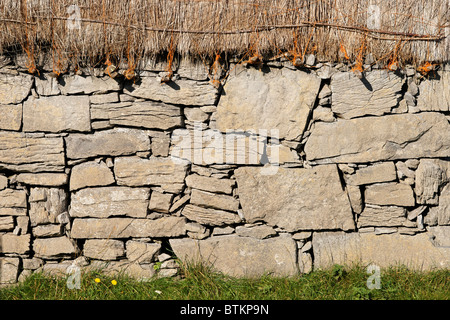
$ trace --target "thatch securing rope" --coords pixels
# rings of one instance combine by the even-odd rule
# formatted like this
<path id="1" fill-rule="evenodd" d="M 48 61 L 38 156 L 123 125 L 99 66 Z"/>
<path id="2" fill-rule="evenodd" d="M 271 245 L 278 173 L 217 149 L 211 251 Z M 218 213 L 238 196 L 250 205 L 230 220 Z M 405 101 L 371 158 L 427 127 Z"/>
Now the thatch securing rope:
<path id="1" fill-rule="evenodd" d="M 418 65 L 427 62 L 448 62 L 450 49 L 449 28 L 450 9 L 448 0 L 396 0 L 392 1 L 372 0 L 152 0 L 76 0 L 66 1 L 44 0 L 0 0 L 0 52 L 7 53 L 25 52 L 28 56 L 30 69 L 41 52 L 50 53 L 60 69 L 64 65 L 77 66 L 81 64 L 96 65 L 102 60 L 111 63 L 127 62 L 131 71 L 140 59 L 170 52 L 173 47 L 178 55 L 185 55 L 215 58 L 217 54 L 230 55 L 246 55 L 259 54 L 267 59 L 287 52 L 291 56 L 303 58 L 307 53 L 313 53 L 321 60 L 347 60 L 355 62 L 370 54 L 384 63 L 410 63 Z"/>

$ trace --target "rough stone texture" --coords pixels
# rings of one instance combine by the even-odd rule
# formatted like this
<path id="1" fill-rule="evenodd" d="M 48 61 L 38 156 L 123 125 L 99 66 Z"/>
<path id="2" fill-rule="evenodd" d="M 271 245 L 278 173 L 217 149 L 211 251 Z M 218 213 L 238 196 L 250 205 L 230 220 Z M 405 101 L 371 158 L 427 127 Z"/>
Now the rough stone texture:
<path id="1" fill-rule="evenodd" d="M 370 165 L 366 167 L 358 169 L 354 174 L 349 175 L 345 176 L 346 184 L 357 186 L 361 185 L 377 183 L 382 182 L 388 182 L 396 180 L 397 178 L 396 168 L 393 162 L 384 162 Z"/>
<path id="2" fill-rule="evenodd" d="M 313 130 L 306 143 L 305 150 L 307 160 L 321 160 L 326 163 L 352 163 L 371 162 L 387 160 L 429 157 L 450 157 L 450 124 L 442 113 L 426 112 L 428 113 L 389 115 L 382 117 L 369 117 L 347 120 L 341 120 L 331 123 L 315 123 Z"/>
<path id="3" fill-rule="evenodd" d="M 89 97 L 85 96 L 73 96 L 69 97 L 61 96 L 56 96 L 52 97 L 42 97 L 38 99 L 31 97 L 23 103 L 23 132 L 56 132 L 71 131 L 86 132 L 91 131 L 89 101 Z"/>
<path id="4" fill-rule="evenodd" d="M 113 216 L 126 216 L 140 218 L 146 217 L 147 213 L 148 203 L 150 196 L 150 190 L 147 188 L 134 188 L 111 186 L 112 187 L 90 188 L 82 189 L 72 194 L 71 203 L 71 207 L 69 212 L 71 217 L 86 217 L 105 218 Z"/>
<path id="5" fill-rule="evenodd" d="M 154 191 L 153 191 L 151 195 L 150 201 L 148 206 L 149 210 L 164 213 L 168 213 L 172 203 L 173 194 L 167 193 L 162 193 Z"/>
<path id="6" fill-rule="evenodd" d="M 339 118 L 349 119 L 366 115 L 382 115 L 390 112 L 392 108 L 396 106 L 398 102 L 397 94 L 399 94 L 401 90 L 403 82 L 401 78 L 384 70 L 369 72 L 365 78 L 360 79 L 352 72 L 342 72 L 334 74 L 331 81 L 332 98 L 333 102 L 332 106 L 332 110 Z"/>
<path id="7" fill-rule="evenodd" d="M 5 189 L 0 191 L 0 216 L 5 215 L 19 216 L 20 215 L 26 215 L 27 211 L 27 193 L 23 190 Z"/>
<path id="8" fill-rule="evenodd" d="M 0 105 L 5 104 L 18 104 L 22 102 L 29 94 L 33 83 L 33 76 L 29 75 L 20 74 L 19 76 L 10 75 L 3 72 L 0 76 Z"/>
<path id="9" fill-rule="evenodd" d="M 86 77 L 77 75 L 73 76 L 68 75 L 64 75 L 60 81 L 60 85 L 59 87 L 63 95 L 76 94 L 80 94 L 105 93 L 109 91 L 118 91 L 121 89 L 121 85 L 115 80 L 108 76 L 104 76 L 103 78 L 93 77 Z"/>
<path id="10" fill-rule="evenodd" d="M 392 206 L 366 206 L 363 211 L 358 218 L 358 228 L 374 226 L 403 226 L 406 221 L 406 209 L 402 207 Z"/>
<path id="11" fill-rule="evenodd" d="M 430 239 L 432 241 L 433 245 L 437 247 L 441 247 L 450 248 L 450 226 L 438 226 L 436 227 L 429 227 L 428 230 L 431 234 Z"/>
<path id="12" fill-rule="evenodd" d="M 16 131 L 20 130 L 22 122 L 22 104 L 17 104 L 19 105 L 0 105 L 0 115 L 1 113 L 0 122 L 0 129 L 3 130 L 9 130 Z"/>
<path id="13" fill-rule="evenodd" d="M 347 185 L 346 188 L 349 199 L 353 212 L 360 214 L 362 211 L 364 207 L 364 203 L 362 198 L 362 194 L 359 186 Z"/>
<path id="14" fill-rule="evenodd" d="M 301 230 L 337 229 L 348 230 L 354 229 L 353 216 L 347 195 L 342 188 L 336 165 L 327 165 L 304 169 L 291 169 L 279 168 L 276 175 L 260 175 L 260 168 L 242 167 L 235 171 L 238 187 L 240 200 L 245 218 L 249 222 L 264 221 L 271 225 L 283 228 L 290 232 Z"/>
<path id="15" fill-rule="evenodd" d="M 113 93 L 101 94 L 95 94 L 90 96 L 90 103 L 93 104 L 100 104 L 115 103 L 119 102 L 119 94 L 116 92 L 111 92 Z"/>
<path id="16" fill-rule="evenodd" d="M 89 135 L 71 134 L 65 138 L 67 149 L 67 157 L 71 159 L 79 159 L 100 156 L 115 156 L 135 154 L 137 151 L 150 151 L 150 140 L 147 134 L 139 130 L 120 128 L 97 132 Z"/>
<path id="17" fill-rule="evenodd" d="M 168 191 L 175 188 L 174 192 L 183 187 L 188 165 L 187 161 L 174 161 L 170 158 L 163 158 L 153 157 L 150 159 L 144 159 L 137 157 L 125 157 L 121 158 L 116 158 L 115 162 L 114 171 L 118 185 L 137 186 L 154 185 L 161 186 Z"/>
<path id="18" fill-rule="evenodd" d="M 101 239 L 88 239 L 85 243 L 83 249 L 83 255 L 90 258 L 94 259 L 105 260 L 117 260 L 125 255 L 125 249 L 124 244 L 121 240 Z"/>
<path id="19" fill-rule="evenodd" d="M 420 163 L 416 171 L 415 188 L 416 197 L 418 203 L 423 204 L 437 205 L 439 202 L 439 192 L 441 187 L 450 180 L 450 162 L 436 159 L 421 159 Z"/>
<path id="20" fill-rule="evenodd" d="M 39 77 L 35 77 L 36 91 L 40 96 L 50 96 L 59 95 L 61 92 L 58 85 L 58 81 L 56 78 L 50 77 L 45 77 L 45 76 L 41 78 Z"/>
<path id="21" fill-rule="evenodd" d="M 275 68 L 262 72 L 253 68 L 246 69 L 237 67 L 227 80 L 224 89 L 224 93 L 219 102 L 217 112 L 217 126 L 220 131 L 235 130 L 253 131 L 279 129 L 279 138 L 283 139 L 294 140 L 301 138 L 320 87 L 320 79 L 313 75 L 304 72 L 287 69 L 280 70 Z"/>
<path id="22" fill-rule="evenodd" d="M 83 219 L 74 219 L 72 226 L 72 237 L 76 239 L 81 238 L 94 238 L 103 239 L 108 238 L 153 237 L 157 238 L 164 237 L 176 237 L 185 235 L 186 231 L 185 227 L 186 221 L 184 217 L 168 216 L 170 217 L 163 217 L 155 220 L 145 219 L 121 218 L 97 219 L 93 218 Z"/>
<path id="23" fill-rule="evenodd" d="M 160 101 L 165 103 L 187 105 L 196 105 L 201 106 L 214 104 L 217 98 L 218 93 L 216 88 L 207 82 L 200 82 L 189 80 L 179 80 L 162 85 L 157 77 L 142 77 L 140 83 L 127 83 L 124 87 L 124 93 L 139 98 L 149 99 L 155 101 Z"/>
<path id="24" fill-rule="evenodd" d="M 32 227 L 32 232 L 34 237 L 48 237 L 61 236 L 62 229 L 60 224 L 49 224 L 45 225 L 40 225 L 33 228 Z"/>
<path id="25" fill-rule="evenodd" d="M 0 215 L 0 232 L 3 231 L 9 231 L 13 230 L 15 225 L 14 222 L 14 218 L 11 216 L 1 217 Z"/>
<path id="26" fill-rule="evenodd" d="M 16 258 L 0 257 L 0 284 L 12 284 L 16 282 L 19 274 L 20 259 Z"/>
<path id="27" fill-rule="evenodd" d="M 440 196 L 439 201 L 439 206 L 434 206 L 429 208 L 429 211 L 425 219 L 425 223 L 432 225 L 450 225 L 450 184 L 447 184 L 443 189 Z"/>
<path id="28" fill-rule="evenodd" d="M 264 225 L 260 225 L 258 226 L 254 226 L 250 227 L 240 226 L 236 227 L 236 234 L 242 237 L 250 237 L 260 239 L 260 240 L 268 238 L 277 235 L 277 233 L 272 227 Z"/>
<path id="29" fill-rule="evenodd" d="M 232 187 L 236 184 L 234 180 L 226 179 L 220 179 L 209 177 L 202 176 L 196 174 L 187 176 L 185 181 L 187 186 L 195 189 L 216 193 L 232 194 Z"/>
<path id="30" fill-rule="evenodd" d="M 154 261 L 156 257 L 160 252 L 161 248 L 161 244 L 157 243 L 149 243 L 131 240 L 126 242 L 126 255 L 129 261 L 142 264 L 150 263 Z"/>
<path id="31" fill-rule="evenodd" d="M 2 175 L 0 175 L 0 190 L 6 189 L 8 186 L 8 178 L 6 176 Z"/>
<path id="32" fill-rule="evenodd" d="M 91 106 L 91 115 L 93 119 L 107 119 L 111 124 L 116 125 L 166 130 L 182 125 L 181 110 L 179 107 L 151 101 L 144 101 L 146 102 L 133 103 L 129 102 L 94 105 Z"/>
<path id="33" fill-rule="evenodd" d="M 410 185 L 399 183 L 391 182 L 393 183 L 384 183 L 374 184 L 366 187 L 365 194 L 365 202 L 370 204 L 381 205 L 393 205 L 400 206 L 411 207 L 415 205 L 415 200 L 414 193 Z"/>
<path id="34" fill-rule="evenodd" d="M 32 227 L 43 224 L 54 223 L 58 223 L 57 218 L 59 215 L 67 211 L 69 197 L 66 191 L 61 188 L 31 188 L 29 197 L 30 207 L 29 213 L 31 225 Z"/>
<path id="35" fill-rule="evenodd" d="M 5 234 L 0 234 L 0 253 L 4 253 L 23 254 L 27 253 L 30 249 L 30 241 L 31 237 L 30 234 L 22 235 L 15 235 L 11 233 Z"/>
<path id="36" fill-rule="evenodd" d="M 32 134 L 0 132 L 0 169 L 4 169 L 22 172 L 46 172 L 63 171 L 65 163 L 63 142 L 62 138 L 46 138 Z"/>
<path id="37" fill-rule="evenodd" d="M 439 79 L 427 79 L 421 82 L 419 86 L 419 91 L 420 93 L 417 100 L 417 107 L 422 111 L 450 111 L 450 93 L 448 89 L 450 86 L 450 71 L 439 71 L 437 72 Z"/>
<path id="38" fill-rule="evenodd" d="M 64 173 L 22 173 L 15 176 L 15 181 L 26 185 L 56 187 L 66 185 L 68 182 L 68 175 Z"/>
<path id="39" fill-rule="evenodd" d="M 286 235 L 263 240 L 247 237 L 241 237 L 234 235 L 224 235 L 203 240 L 183 239 L 170 239 L 169 241 L 174 252 L 178 258 L 185 262 L 200 261 L 206 264 L 211 264 L 214 269 L 225 274 L 236 277 L 258 277 L 267 274 L 271 274 L 277 276 L 294 276 L 298 271 L 296 262 L 297 252 L 297 248 L 295 242 L 290 236 Z"/>
<path id="40" fill-rule="evenodd" d="M 39 238 L 34 240 L 33 245 L 33 251 L 35 252 L 35 256 L 45 259 L 58 259 L 62 257 L 72 257 L 79 251 L 74 241 L 65 236 L 61 237 L 51 238 Z"/>
<path id="41" fill-rule="evenodd" d="M 112 171 L 108 167 L 105 162 L 101 161 L 102 162 L 91 161 L 74 166 L 71 173 L 70 180 L 70 191 L 76 190 L 87 187 L 100 186 L 106 186 L 115 183 L 115 180 Z"/>
<path id="42" fill-rule="evenodd" d="M 204 208 L 194 205 L 190 204 L 185 206 L 181 213 L 184 216 L 190 220 L 195 221 L 201 224 L 206 225 L 217 226 L 221 226 L 229 224 L 235 224 L 241 222 L 241 218 L 237 214 L 226 211 L 208 208 Z"/>
<path id="43" fill-rule="evenodd" d="M 190 203 L 207 208 L 212 208 L 221 210 L 232 211 L 237 211 L 239 207 L 239 201 L 231 196 L 212 193 L 207 192 L 195 189 L 192 189 Z"/>
<path id="44" fill-rule="evenodd" d="M 373 263 L 382 268 L 400 265 L 405 265 L 410 268 L 416 270 L 431 270 L 436 268 L 441 269 L 450 267 L 450 248 L 442 248 L 434 247 L 430 240 L 428 235 L 423 233 L 412 236 L 406 235 L 392 234 L 376 235 L 372 233 L 317 232 L 313 236 L 314 264 L 316 268 L 327 268 L 331 267 L 335 264 L 346 265 L 356 265 L 354 264 L 367 265 Z"/>

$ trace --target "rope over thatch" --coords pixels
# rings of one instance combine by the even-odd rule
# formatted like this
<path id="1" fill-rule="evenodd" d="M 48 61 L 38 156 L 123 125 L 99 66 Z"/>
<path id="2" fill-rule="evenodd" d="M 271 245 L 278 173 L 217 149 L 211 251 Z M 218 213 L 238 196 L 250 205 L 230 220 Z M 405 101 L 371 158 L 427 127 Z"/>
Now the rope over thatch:
<path id="1" fill-rule="evenodd" d="M 159 0 L 0 0 L 0 50 L 5 54 L 22 52 L 26 54 L 30 71 L 35 67 L 39 54 L 43 52 L 50 53 L 54 69 L 63 70 L 68 65 L 77 66 L 81 63 L 91 65 L 124 61 L 132 70 L 141 58 L 162 54 L 174 56 L 174 51 L 181 55 L 201 57 L 214 57 L 219 54 L 272 57 L 287 53 L 291 57 L 303 59 L 306 54 L 313 53 L 321 60 L 346 60 L 361 64 L 361 59 L 371 54 L 374 60 L 389 64 L 411 63 L 417 65 L 426 62 L 447 62 L 449 57 L 450 9 L 448 0 L 397 0 L 391 1 L 371 0 Z"/>

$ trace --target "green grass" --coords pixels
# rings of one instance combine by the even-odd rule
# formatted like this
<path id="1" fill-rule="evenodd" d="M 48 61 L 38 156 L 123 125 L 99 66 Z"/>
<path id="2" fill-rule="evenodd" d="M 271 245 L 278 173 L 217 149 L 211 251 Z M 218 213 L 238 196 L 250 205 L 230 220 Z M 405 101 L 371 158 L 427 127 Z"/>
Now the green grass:
<path id="1" fill-rule="evenodd" d="M 422 273 L 411 271 L 405 268 L 390 268 L 381 270 L 381 289 L 368 289 L 366 283 L 369 276 L 364 267 L 356 267 L 349 269 L 337 265 L 328 270 L 318 270 L 306 275 L 290 278 L 284 278 L 265 276 L 255 279 L 241 279 L 229 277 L 213 272 L 206 267 L 201 265 L 183 267 L 181 278 L 165 278 L 157 279 L 147 282 L 139 282 L 124 276 L 113 277 L 94 272 L 82 274 L 80 289 L 69 289 L 66 284 L 66 278 L 45 276 L 39 273 L 33 274 L 20 284 L 0 289 L 0 300 L 43 300 L 47 299 L 56 300 L 110 300 L 145 300 L 149 299 L 178 300 L 314 300 L 395 300 L 399 299 L 404 300 L 418 299 L 423 300 L 450 300 L 450 270 L 446 270 Z M 112 285 L 111 280 L 116 280 L 118 284 Z M 97 277 L 101 282 L 94 282 Z"/>

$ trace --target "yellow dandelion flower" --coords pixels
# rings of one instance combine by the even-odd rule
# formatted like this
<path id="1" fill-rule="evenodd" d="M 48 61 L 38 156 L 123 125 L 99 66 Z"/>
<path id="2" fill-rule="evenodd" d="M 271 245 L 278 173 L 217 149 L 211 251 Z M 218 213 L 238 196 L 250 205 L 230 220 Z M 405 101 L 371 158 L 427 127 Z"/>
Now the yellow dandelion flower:
<path id="1" fill-rule="evenodd" d="M 94 280 L 96 283 L 100 283 L 102 281 L 98 278 L 94 278 L 96 279 Z"/>
<path id="2" fill-rule="evenodd" d="M 112 285 L 115 285 L 113 286 L 117 285 L 117 281 L 116 280 L 113 280 L 111 281 Z"/>

